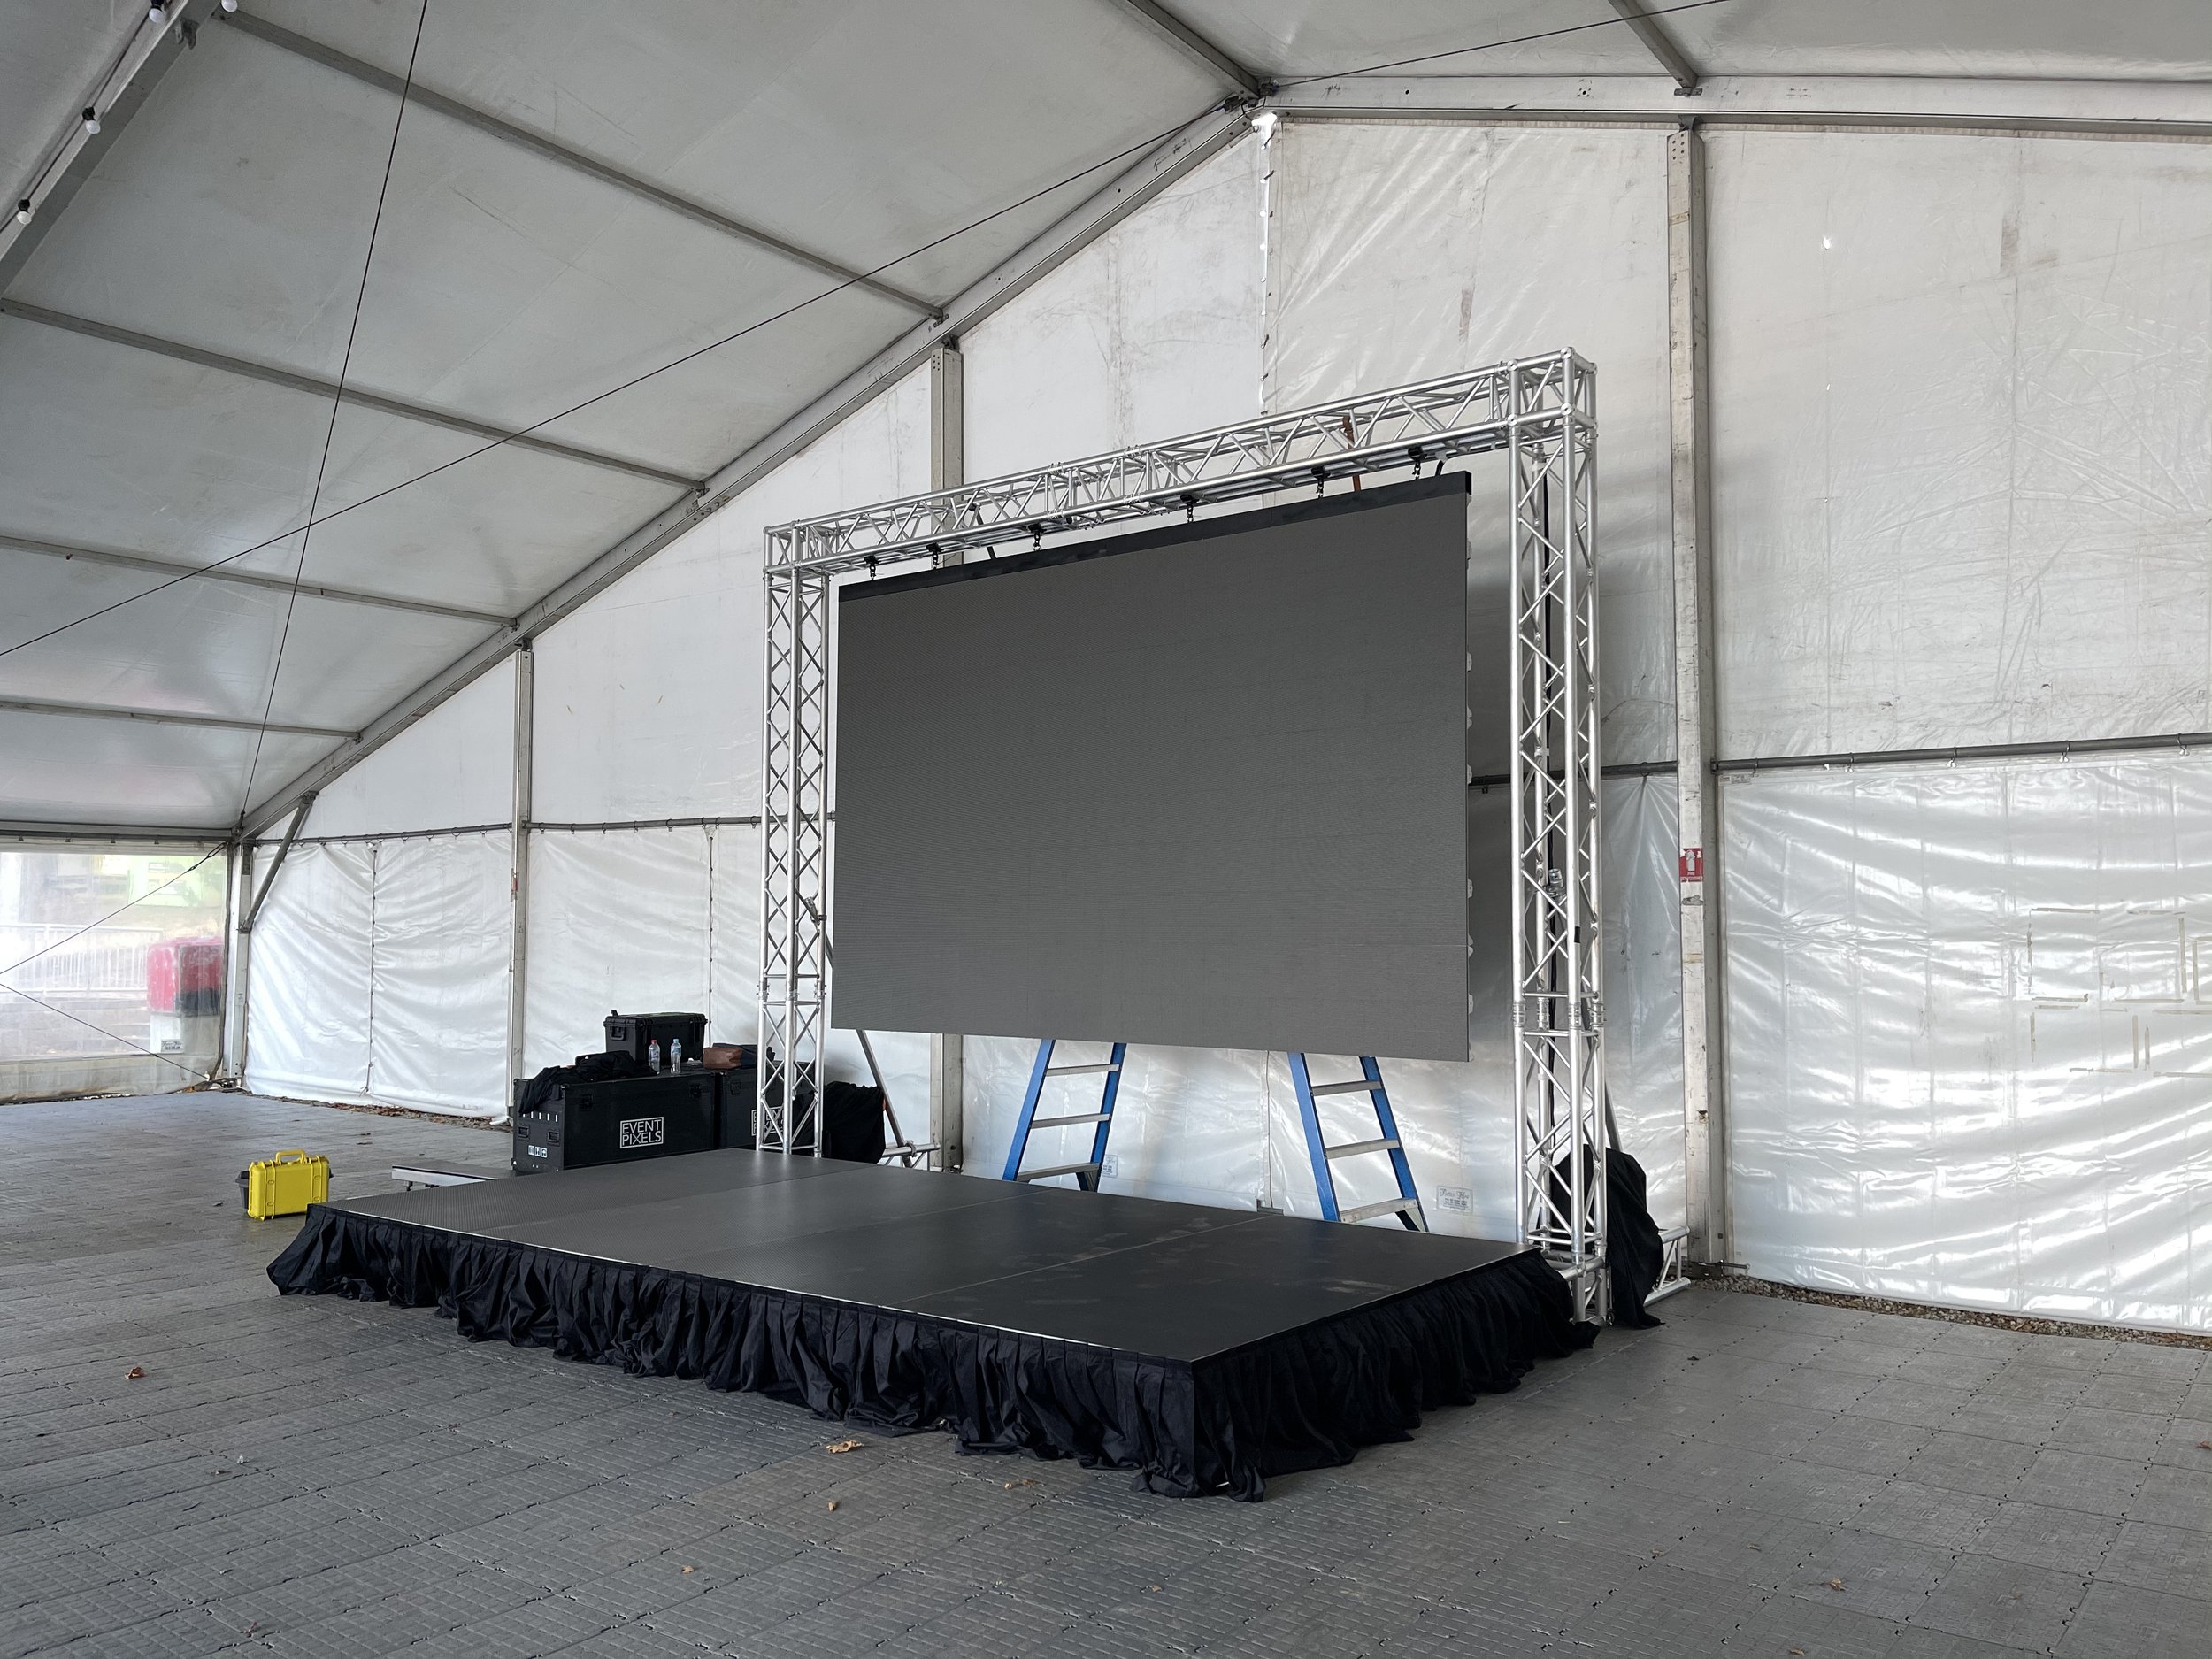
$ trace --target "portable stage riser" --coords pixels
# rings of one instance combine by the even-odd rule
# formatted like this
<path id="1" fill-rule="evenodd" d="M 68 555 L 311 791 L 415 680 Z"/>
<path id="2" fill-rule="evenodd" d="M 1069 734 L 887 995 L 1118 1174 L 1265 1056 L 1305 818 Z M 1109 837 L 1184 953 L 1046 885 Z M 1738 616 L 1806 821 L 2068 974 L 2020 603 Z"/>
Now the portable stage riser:
<path id="1" fill-rule="evenodd" d="M 770 1153 L 727 1150 L 319 1205 L 269 1273 L 280 1288 L 438 1307 L 465 1336 L 547 1347 L 565 1356 L 767 1394 L 864 1429 L 952 1432 L 965 1449 L 1064 1456 L 1136 1471 L 1138 1486 L 1164 1494 L 1262 1496 L 1268 1476 L 1348 1461 L 1362 1445 L 1404 1438 L 1425 1411 L 1510 1388 L 1534 1363 L 1587 1346 L 1595 1327 L 1575 1323 L 1570 1287 L 1538 1252 L 1509 1245 Z"/>

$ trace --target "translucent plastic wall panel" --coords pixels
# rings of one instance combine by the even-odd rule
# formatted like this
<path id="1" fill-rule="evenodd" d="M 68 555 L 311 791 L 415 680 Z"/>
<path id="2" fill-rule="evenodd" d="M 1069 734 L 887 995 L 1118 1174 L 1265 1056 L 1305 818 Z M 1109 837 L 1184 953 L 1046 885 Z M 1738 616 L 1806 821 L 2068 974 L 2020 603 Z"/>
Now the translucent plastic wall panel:
<path id="1" fill-rule="evenodd" d="M 1283 410 L 1571 346 L 1596 365 L 1600 434 L 1597 532 L 1603 623 L 1601 630 L 1604 759 L 1610 763 L 1666 759 L 1672 752 L 1664 135 L 1655 133 L 1286 121 L 1270 148 L 1266 380 L 1267 407 Z M 1502 545 L 1507 533 L 1502 467 L 1475 464 L 1477 498 L 1497 503 L 1492 534 Z"/>
<path id="2" fill-rule="evenodd" d="M 511 814 L 514 672 L 511 658 L 489 671 L 325 787 L 313 805 L 304 833 L 322 836 L 460 827 L 508 822 Z"/>
<path id="3" fill-rule="evenodd" d="M 706 1011 L 710 1009 L 709 889 L 705 834 L 697 829 L 534 833 L 529 915 L 530 953 L 526 988 L 526 1071 L 531 1072 L 603 1048 L 603 1021 L 609 1011 Z M 750 1040 L 710 1025 L 710 1041 Z"/>
<path id="4" fill-rule="evenodd" d="M 1736 1252 L 1755 1273 L 1809 1286 L 2000 1310 L 2131 1324 L 2212 1328 L 2212 764 L 2196 758 L 1755 775 L 1724 789 Z"/>
<path id="5" fill-rule="evenodd" d="M 1247 138 L 1194 173 L 972 331 L 963 340 L 966 373 L 966 465 L 971 480 L 988 478 L 1249 419 L 1258 412 L 1263 279 L 1259 142 Z"/>
<path id="6" fill-rule="evenodd" d="M 764 526 L 927 489 L 927 382 L 917 374 L 891 390 L 540 639 L 535 675 L 534 817 L 555 823 L 750 814 L 759 808 L 761 533 Z"/>
<path id="7" fill-rule="evenodd" d="M 372 1042 L 371 955 L 376 848 L 367 842 L 295 846 L 270 893 L 252 935 L 247 1082 L 254 1090 L 282 1095 L 355 1102 L 367 1100 Z M 257 861 L 266 871 L 266 854 Z"/>
<path id="8" fill-rule="evenodd" d="M 1721 133 L 1709 137 L 1716 544 L 1723 752 L 1740 756 L 2123 735 L 2207 728 L 2212 626 L 2212 153 L 2195 146 L 1972 136 Z"/>
<path id="9" fill-rule="evenodd" d="M 379 845 L 376 860 L 370 1018 L 372 1048 L 367 1093 L 382 1102 L 496 1118 L 506 1111 L 510 836 L 503 831 L 486 834 L 386 841 Z"/>
<path id="10" fill-rule="evenodd" d="M 203 1082 L 212 1070 L 219 1043 L 219 1002 L 195 994 L 200 977 L 188 972 L 184 986 L 157 967 L 159 949 L 170 941 L 202 941 L 222 951 L 227 868 L 226 854 L 204 849 L 158 853 L 92 846 L 0 846 L 0 1098 L 113 1087 L 104 1079 L 117 1074 L 160 1090 Z"/>

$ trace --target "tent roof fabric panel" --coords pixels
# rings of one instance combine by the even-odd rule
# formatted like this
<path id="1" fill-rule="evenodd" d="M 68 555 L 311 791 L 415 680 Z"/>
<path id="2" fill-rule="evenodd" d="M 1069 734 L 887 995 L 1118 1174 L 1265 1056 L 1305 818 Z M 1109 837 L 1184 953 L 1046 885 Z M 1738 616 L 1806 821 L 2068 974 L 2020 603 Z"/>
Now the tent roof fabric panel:
<path id="1" fill-rule="evenodd" d="M 1094 0 L 830 0 L 799 7 L 730 7 L 714 0 L 480 0 L 429 9 L 414 70 L 425 94 L 402 125 L 365 290 L 357 288 L 419 11 L 415 4 L 334 7 L 306 0 L 242 0 L 242 27 L 197 0 L 206 19 L 134 114 L 124 107 L 75 196 L 1 238 L 26 254 L 5 297 L 193 350 L 399 399 L 417 414 L 349 404 L 334 426 L 321 508 L 305 579 L 505 617 L 522 615 L 687 500 L 681 480 L 714 475 L 927 323 L 898 295 L 841 284 L 835 269 L 867 270 L 926 303 L 968 291 L 1063 221 L 1165 134 L 1217 109 L 1228 81 L 1139 6 Z M 0 534 L 290 579 L 330 420 L 326 395 L 17 317 L 0 317 Z M 1704 75 L 2162 79 L 2160 112 L 2212 72 L 2212 12 L 2183 0 L 2087 12 L 2064 0 L 1870 0 L 1851 9 L 1726 0 L 1666 16 L 1665 27 Z M 283 593 L 19 553 L 0 555 L 14 595 L 0 652 L 94 601 L 161 590 L 0 663 L 5 695 L 229 713 L 262 707 L 288 604 Z M 1447 52 L 1404 73 L 1455 77 L 1571 76 L 1666 89 L 1666 76 L 1608 0 L 1168 0 L 1166 10 L 1262 79 L 1325 75 Z M 234 733 L 12 712 L 0 726 L 0 817 L 222 826 L 236 819 L 250 750 Z M 354 728 L 508 636 L 485 620 L 306 597 L 296 605 L 272 719 Z M 20 195 L 72 134 L 78 108 L 113 65 L 151 42 L 143 10 L 0 0 L 0 170 Z M 422 407 L 646 463 L 657 477 L 486 439 L 424 418 Z M 290 736 L 264 746 L 257 788 L 273 787 L 321 750 Z M 137 806 L 120 781 L 134 767 L 150 780 Z"/>

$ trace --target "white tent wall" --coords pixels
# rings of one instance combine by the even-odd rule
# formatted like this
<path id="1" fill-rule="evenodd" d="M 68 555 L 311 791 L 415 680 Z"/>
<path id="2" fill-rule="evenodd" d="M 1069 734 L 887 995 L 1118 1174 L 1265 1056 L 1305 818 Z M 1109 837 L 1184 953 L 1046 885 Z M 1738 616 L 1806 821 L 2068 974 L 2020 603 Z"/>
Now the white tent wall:
<path id="1" fill-rule="evenodd" d="M 2212 605 L 2212 151 L 2198 145 L 1976 136 L 1729 133 L 1710 139 L 1714 448 L 1721 753 L 1737 757 L 2141 736 L 2207 729 Z M 2186 1215 L 2178 1184 L 2203 1180 L 2207 1121 L 2193 1047 L 2194 918 L 2203 911 L 2203 772 L 2197 762 L 2114 757 L 1860 772 L 1764 774 L 1723 789 L 1735 1235 L 1752 1271 L 1793 1282 L 2100 1320 L 2212 1325 L 2201 1219 Z"/>
<path id="2" fill-rule="evenodd" d="M 2212 146 L 1962 135 L 1724 132 L 1709 139 L 1712 398 L 1721 754 L 1736 757 L 2144 735 L 2212 728 Z"/>
<path id="3" fill-rule="evenodd" d="M 254 930 L 246 1086 L 265 1093 L 491 1117 L 504 1111 L 509 837 L 504 830 L 459 835 L 303 843 L 291 850 Z"/>
<path id="4" fill-rule="evenodd" d="M 310 836 L 357 838 L 508 823 L 511 812 L 514 668 L 510 659 L 501 662 L 340 777 L 319 794 L 302 830 Z"/>
<path id="5" fill-rule="evenodd" d="M 370 1064 L 373 842 L 297 845 L 285 862 L 254 929 L 245 1083 L 254 1090 L 280 1095 L 359 1102 L 366 1100 Z"/>
<path id="6" fill-rule="evenodd" d="M 2016 1313 L 2212 1329 L 2212 763 L 2193 757 L 2148 757 L 1736 777 L 1726 785 L 1736 1240 L 1751 1272 L 1828 1288 Z"/>
<path id="7" fill-rule="evenodd" d="M 480 827 L 509 821 L 511 809 L 514 670 L 510 661 L 487 672 L 337 780 L 319 795 L 275 881 L 255 931 L 249 988 L 248 1085 L 274 1094 L 388 1104 L 490 1118 L 503 1113 L 510 911 L 510 834 Z M 265 839 L 257 849 L 257 874 L 266 876 L 277 843 Z"/>

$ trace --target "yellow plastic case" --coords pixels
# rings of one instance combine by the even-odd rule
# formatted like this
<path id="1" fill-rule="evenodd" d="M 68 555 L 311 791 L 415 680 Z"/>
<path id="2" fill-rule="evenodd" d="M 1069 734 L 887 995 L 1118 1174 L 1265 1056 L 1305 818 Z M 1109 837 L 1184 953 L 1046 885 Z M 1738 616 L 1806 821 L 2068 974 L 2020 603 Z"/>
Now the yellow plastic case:
<path id="1" fill-rule="evenodd" d="M 296 1148 L 280 1151 L 273 1158 L 251 1162 L 247 1171 L 247 1214 L 255 1220 L 303 1213 L 311 1205 L 328 1200 L 330 1168 L 328 1159 Z"/>

